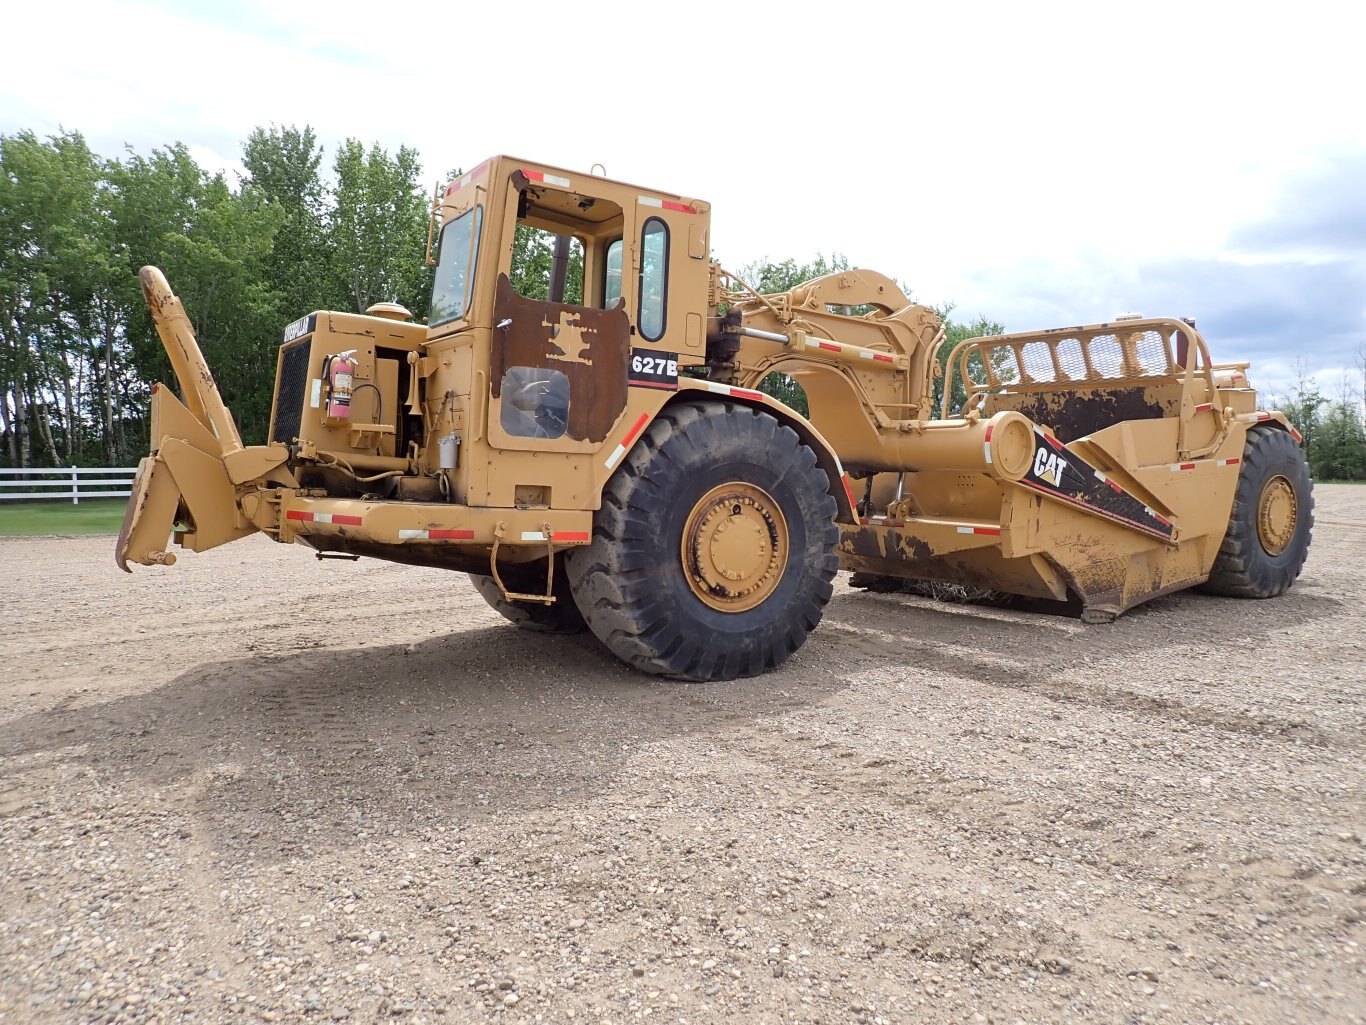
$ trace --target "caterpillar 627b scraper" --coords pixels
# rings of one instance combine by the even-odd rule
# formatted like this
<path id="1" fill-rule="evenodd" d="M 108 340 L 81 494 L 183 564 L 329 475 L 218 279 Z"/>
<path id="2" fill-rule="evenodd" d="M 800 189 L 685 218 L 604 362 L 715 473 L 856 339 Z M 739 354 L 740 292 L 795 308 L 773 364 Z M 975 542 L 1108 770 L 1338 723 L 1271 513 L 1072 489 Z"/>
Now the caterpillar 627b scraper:
<path id="1" fill-rule="evenodd" d="M 1072 604 L 1087 621 L 1105 621 L 1150 598 L 1197 585 L 1217 594 L 1266 599 L 1289 589 L 1305 561 L 1312 522 L 1311 478 L 1294 429 L 1280 412 L 1261 410 L 1243 364 L 1216 364 L 1191 321 L 1148 317 L 965 341 L 940 365 L 943 323 L 885 276 L 864 269 L 828 275 L 781 294 L 760 295 L 712 261 L 707 202 L 502 156 L 452 181 L 434 200 L 435 285 L 426 324 L 389 304 L 358 313 L 315 311 L 284 328 L 267 443 L 244 445 L 178 300 L 157 268 L 142 269 L 143 291 L 181 387 L 153 389 L 151 454 L 141 463 L 116 551 L 117 564 L 172 565 L 170 541 L 197 553 L 256 532 L 327 555 L 362 556 L 463 571 L 497 612 L 529 631 L 591 630 L 611 652 L 639 670 L 695 681 L 758 674 L 790 656 L 818 624 L 840 567 L 864 580 L 929 578 Z M 554 247 L 555 259 L 540 279 L 513 265 L 528 231 Z M 808 417 L 759 390 L 770 374 L 785 374 L 806 392 Z"/>

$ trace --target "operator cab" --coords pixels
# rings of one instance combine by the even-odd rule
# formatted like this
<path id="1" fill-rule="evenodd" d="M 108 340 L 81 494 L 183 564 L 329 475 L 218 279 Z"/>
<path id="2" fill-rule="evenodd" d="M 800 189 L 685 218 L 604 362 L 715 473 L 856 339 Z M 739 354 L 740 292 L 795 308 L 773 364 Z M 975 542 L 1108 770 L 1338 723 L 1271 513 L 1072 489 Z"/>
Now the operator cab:
<path id="1" fill-rule="evenodd" d="M 431 345 L 463 330 L 489 331 L 488 438 L 497 448 L 580 452 L 595 451 L 624 413 L 631 386 L 676 389 L 679 365 L 701 364 L 709 253 L 706 244 L 709 215 L 707 205 L 593 176 L 575 175 L 499 156 L 450 184 L 439 209 L 442 219 L 429 327 Z"/>

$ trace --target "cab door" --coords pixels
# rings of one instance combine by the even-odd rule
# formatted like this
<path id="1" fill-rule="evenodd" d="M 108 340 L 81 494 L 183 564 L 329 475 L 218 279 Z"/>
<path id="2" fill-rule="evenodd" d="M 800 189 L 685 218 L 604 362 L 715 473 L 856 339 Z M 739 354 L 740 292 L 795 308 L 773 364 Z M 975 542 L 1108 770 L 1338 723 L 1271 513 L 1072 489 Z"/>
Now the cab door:
<path id="1" fill-rule="evenodd" d="M 494 298 L 489 383 L 488 438 L 496 448 L 571 453 L 593 452 L 600 448 L 625 409 L 632 326 L 623 298 L 608 298 L 605 286 L 608 246 L 621 234 L 624 218 L 620 205 L 598 191 L 591 177 L 571 183 L 568 178 L 519 170 L 513 172 Z"/>

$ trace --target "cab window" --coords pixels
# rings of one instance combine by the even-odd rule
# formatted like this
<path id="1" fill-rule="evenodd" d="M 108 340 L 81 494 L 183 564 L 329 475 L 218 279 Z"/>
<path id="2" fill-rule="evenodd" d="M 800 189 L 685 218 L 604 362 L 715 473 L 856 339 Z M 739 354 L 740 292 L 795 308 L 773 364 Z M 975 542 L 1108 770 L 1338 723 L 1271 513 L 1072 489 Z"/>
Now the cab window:
<path id="1" fill-rule="evenodd" d="M 473 280 L 482 207 L 476 207 L 443 226 L 441 230 L 432 299 L 429 312 L 429 324 L 435 326 L 464 316 L 468 303 L 470 284 Z"/>
<path id="2" fill-rule="evenodd" d="M 607 247 L 604 272 L 602 307 L 609 307 L 622 296 L 622 275 L 623 239 L 616 239 Z"/>
<path id="3" fill-rule="evenodd" d="M 514 291 L 526 298 L 575 305 L 583 304 L 584 245 L 578 237 L 561 235 L 520 222 L 515 229 L 510 279 Z"/>
<path id="4" fill-rule="evenodd" d="M 639 311 L 639 329 L 642 336 L 648 341 L 657 341 L 663 336 L 666 325 L 666 311 L 669 241 L 669 231 L 667 226 L 660 218 L 652 217 L 646 220 L 642 230 L 641 267 L 639 285 L 640 304 Z"/>

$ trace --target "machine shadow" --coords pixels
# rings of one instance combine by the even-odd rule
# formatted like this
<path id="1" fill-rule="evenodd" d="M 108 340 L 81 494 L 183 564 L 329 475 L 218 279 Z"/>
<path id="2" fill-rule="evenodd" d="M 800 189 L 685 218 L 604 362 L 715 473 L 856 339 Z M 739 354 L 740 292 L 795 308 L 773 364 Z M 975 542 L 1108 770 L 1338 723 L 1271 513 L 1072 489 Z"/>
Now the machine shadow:
<path id="1" fill-rule="evenodd" d="M 561 816 L 612 791 L 619 771 L 651 744 L 701 732 L 723 737 L 741 726 L 818 703 L 845 686 L 834 674 L 813 673 L 800 653 L 781 668 L 760 678 L 718 684 L 674 683 L 630 671 L 589 636 L 554 637 L 497 626 L 406 644 L 273 655 L 202 665 L 153 690 L 89 705 L 31 713 L 0 726 L 0 755 L 49 767 L 44 773 L 13 772 L 11 812 L 47 801 L 98 801 L 92 789 L 134 787 L 157 791 L 170 813 L 217 850 L 249 846 L 255 859 L 282 858 L 423 825 L 455 826 L 516 811 L 517 819 Z"/>

